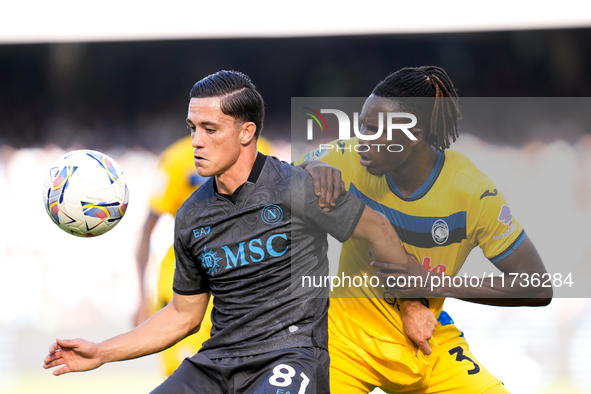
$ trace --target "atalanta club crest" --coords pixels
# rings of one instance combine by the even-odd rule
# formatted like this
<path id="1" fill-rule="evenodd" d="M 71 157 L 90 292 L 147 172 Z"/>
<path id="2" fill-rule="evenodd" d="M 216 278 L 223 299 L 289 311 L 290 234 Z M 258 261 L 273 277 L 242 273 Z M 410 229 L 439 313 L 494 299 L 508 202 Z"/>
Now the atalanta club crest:
<path id="1" fill-rule="evenodd" d="M 443 245 L 448 239 L 449 235 L 449 228 L 446 222 L 442 219 L 438 219 L 432 226 L 432 237 L 435 242 L 439 245 Z"/>

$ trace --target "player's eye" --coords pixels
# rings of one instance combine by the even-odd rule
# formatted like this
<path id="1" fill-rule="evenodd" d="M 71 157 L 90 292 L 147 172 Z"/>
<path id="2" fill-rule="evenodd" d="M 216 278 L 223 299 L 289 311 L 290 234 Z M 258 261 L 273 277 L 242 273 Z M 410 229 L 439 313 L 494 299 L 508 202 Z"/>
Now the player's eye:
<path id="1" fill-rule="evenodd" d="M 187 125 L 187 129 L 190 130 L 191 134 L 192 133 L 195 131 L 195 127 L 190 125 Z"/>

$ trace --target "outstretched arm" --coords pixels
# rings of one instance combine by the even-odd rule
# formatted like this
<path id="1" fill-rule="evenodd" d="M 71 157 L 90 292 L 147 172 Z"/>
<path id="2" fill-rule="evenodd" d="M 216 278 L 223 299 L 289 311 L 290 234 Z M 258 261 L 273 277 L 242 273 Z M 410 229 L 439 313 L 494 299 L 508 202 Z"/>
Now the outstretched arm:
<path id="1" fill-rule="evenodd" d="M 180 295 L 175 293 L 172 302 L 138 327 L 128 332 L 112 338 L 98 344 L 81 339 L 65 340 L 58 339 L 49 347 L 49 353 L 44 360 L 44 369 L 61 366 L 52 372 L 56 376 L 71 372 L 87 371 L 100 367 L 103 363 L 132 359 L 161 351 L 173 345 L 185 337 L 198 331 L 209 301 L 209 293 L 187 296 Z"/>
<path id="2" fill-rule="evenodd" d="M 396 293 L 404 297 L 452 297 L 475 303 L 499 306 L 544 306 L 550 303 L 554 292 L 549 282 L 545 288 L 542 281 L 536 286 L 537 282 L 530 280 L 536 277 L 540 279 L 547 272 L 537 251 L 528 236 L 511 254 L 495 265 L 506 275 L 493 277 L 487 276 L 481 279 L 476 286 L 470 284 L 465 277 L 460 275 L 462 286 L 453 285 L 455 276 L 446 276 L 444 281 L 441 275 L 436 276 L 429 274 L 415 258 L 409 255 L 410 264 L 379 262 L 371 263 L 382 271 L 380 276 L 387 280 L 387 284 L 402 284 L 406 282 L 407 286 L 394 286 Z M 408 280 L 410 276 L 423 278 L 417 281 Z M 513 282 L 514 276 L 507 276 L 510 274 L 518 274 L 517 280 Z M 405 277 L 407 280 L 397 280 L 398 277 Z M 415 282 L 421 285 L 415 286 Z"/>

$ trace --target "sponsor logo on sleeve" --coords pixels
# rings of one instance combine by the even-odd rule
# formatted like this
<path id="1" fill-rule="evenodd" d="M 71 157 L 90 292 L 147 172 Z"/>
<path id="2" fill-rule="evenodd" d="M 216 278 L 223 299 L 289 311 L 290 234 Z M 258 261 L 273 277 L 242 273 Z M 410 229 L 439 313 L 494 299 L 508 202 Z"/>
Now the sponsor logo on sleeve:
<path id="1" fill-rule="evenodd" d="M 503 204 L 500 211 L 498 218 L 498 220 L 502 222 L 509 227 L 511 227 L 513 223 L 513 219 L 512 214 L 510 209 L 507 205 Z"/>
<path id="2" fill-rule="evenodd" d="M 311 160 L 319 160 L 325 157 L 329 154 L 329 151 L 325 149 L 318 149 L 312 152 L 311 153 Z"/>
<path id="3" fill-rule="evenodd" d="M 499 213 L 498 220 L 509 228 L 503 233 L 494 236 L 493 239 L 498 240 L 505 238 L 511 234 L 515 231 L 517 226 L 514 222 L 510 208 L 507 205 L 503 204 Z"/>
<path id="4" fill-rule="evenodd" d="M 210 233 L 210 226 L 204 226 L 204 227 L 193 229 L 193 233 L 195 238 L 198 238 L 204 235 L 206 235 Z"/>

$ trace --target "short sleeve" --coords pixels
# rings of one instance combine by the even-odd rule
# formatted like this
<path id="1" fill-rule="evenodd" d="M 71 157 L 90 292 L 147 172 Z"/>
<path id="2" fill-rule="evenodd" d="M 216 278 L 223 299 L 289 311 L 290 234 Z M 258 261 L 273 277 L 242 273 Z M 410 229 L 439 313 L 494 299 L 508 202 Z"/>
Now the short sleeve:
<path id="1" fill-rule="evenodd" d="M 476 221 L 476 227 L 474 232 L 472 242 L 479 245 L 483 251 L 484 255 L 493 263 L 497 263 L 512 253 L 519 245 L 525 237 L 525 232 L 521 226 L 514 217 L 510 207 L 502 194 L 490 180 L 486 180 L 479 185 L 476 192 L 471 199 L 471 210 L 468 212 L 479 212 Z"/>
<path id="2" fill-rule="evenodd" d="M 365 203 L 353 195 L 347 192 L 339 200 L 335 206 L 331 208 L 329 212 L 325 212 L 318 204 L 318 197 L 314 192 L 314 186 L 312 177 L 304 170 L 298 168 L 293 170 L 299 173 L 295 177 L 297 182 L 292 182 L 292 187 L 296 189 L 296 205 L 301 207 L 301 211 L 297 214 L 302 214 L 306 228 L 320 230 L 331 235 L 340 242 L 344 242 L 350 237 L 358 223 L 365 207 Z"/>
<path id="3" fill-rule="evenodd" d="M 204 293 L 210 290 L 208 277 L 202 261 L 207 255 L 207 251 L 204 246 L 203 251 L 196 256 L 192 256 L 192 254 L 187 251 L 183 237 L 187 235 L 182 231 L 181 221 L 177 218 L 175 221 L 175 238 L 174 242 L 175 264 L 175 270 L 173 284 L 173 288 L 174 292 L 183 295 L 192 295 Z"/>

